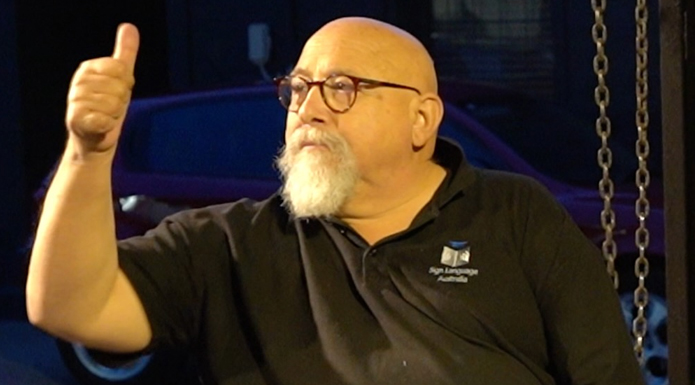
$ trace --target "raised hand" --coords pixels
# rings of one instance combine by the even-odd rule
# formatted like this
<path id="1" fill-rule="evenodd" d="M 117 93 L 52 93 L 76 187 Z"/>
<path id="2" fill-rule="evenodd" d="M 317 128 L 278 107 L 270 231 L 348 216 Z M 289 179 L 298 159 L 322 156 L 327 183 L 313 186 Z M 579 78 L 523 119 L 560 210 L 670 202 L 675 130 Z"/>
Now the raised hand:
<path id="1" fill-rule="evenodd" d="M 88 60 L 82 63 L 73 76 L 68 97 L 66 120 L 69 137 L 78 152 L 83 155 L 93 153 L 114 152 L 131 97 L 132 89 L 135 83 L 134 70 L 139 44 L 139 33 L 134 25 L 125 23 L 119 26 L 112 56 Z"/>

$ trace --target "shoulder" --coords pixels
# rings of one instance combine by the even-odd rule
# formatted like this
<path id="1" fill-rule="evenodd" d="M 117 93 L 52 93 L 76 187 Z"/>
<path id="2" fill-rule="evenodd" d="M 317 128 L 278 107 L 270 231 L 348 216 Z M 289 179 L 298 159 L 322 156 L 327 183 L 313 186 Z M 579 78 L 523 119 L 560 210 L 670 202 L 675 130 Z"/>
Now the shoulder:
<path id="1" fill-rule="evenodd" d="M 483 201 L 488 201 L 492 204 L 517 206 L 522 205 L 529 208 L 536 207 L 544 207 L 549 209 L 552 207 L 562 210 L 561 206 L 556 198 L 547 187 L 535 179 L 525 175 L 496 170 L 480 169 L 474 169 L 476 176 L 475 181 L 472 186 L 472 191 L 477 191 Z"/>
<path id="2" fill-rule="evenodd" d="M 245 198 L 234 202 L 213 205 L 200 208 L 185 210 L 168 217 L 163 221 L 184 228 L 189 231 L 202 230 L 213 228 L 219 228 L 236 227 L 241 228 L 256 225 L 275 223 L 286 223 L 289 219 L 288 213 L 283 206 L 281 199 L 277 193 L 264 200 L 260 201 Z"/>
<path id="3" fill-rule="evenodd" d="M 554 254 L 549 250 L 567 242 L 583 242 L 587 239 L 581 232 L 565 207 L 544 184 L 528 176 L 506 172 L 487 170 L 476 170 L 478 176 L 470 194 L 474 199 L 482 216 L 494 222 L 498 230 L 505 229 L 509 234 L 514 234 L 520 245 L 536 250 L 545 249 L 548 254 Z"/>
<path id="4" fill-rule="evenodd" d="M 242 199 L 234 202 L 212 205 L 199 208 L 187 209 L 165 217 L 162 221 L 143 235 L 130 238 L 120 241 L 120 245 L 142 245 L 162 243 L 167 244 L 191 244 L 201 240 L 205 244 L 229 238 L 239 239 L 260 226 L 271 226 L 278 229 L 285 229 L 289 220 L 289 215 L 282 205 L 282 201 L 277 193 L 264 200 L 260 201 L 249 199 Z"/>
<path id="5" fill-rule="evenodd" d="M 525 175 L 511 172 L 489 169 L 473 168 L 477 174 L 480 181 L 488 186 L 495 187 L 506 186 L 505 191 L 524 190 L 543 191 L 548 189 L 535 179 Z"/>

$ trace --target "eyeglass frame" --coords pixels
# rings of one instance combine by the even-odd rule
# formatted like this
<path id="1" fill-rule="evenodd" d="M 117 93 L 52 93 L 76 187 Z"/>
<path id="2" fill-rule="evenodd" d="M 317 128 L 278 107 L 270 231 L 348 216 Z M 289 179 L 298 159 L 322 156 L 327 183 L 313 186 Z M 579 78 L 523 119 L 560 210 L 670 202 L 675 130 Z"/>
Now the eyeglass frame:
<path id="1" fill-rule="evenodd" d="M 273 82 L 276 86 L 280 103 L 284 108 L 291 112 L 297 112 L 302 104 L 305 102 L 312 86 L 319 86 L 320 94 L 325 105 L 332 111 L 336 113 L 344 113 L 350 110 L 353 106 L 357 98 L 357 93 L 361 84 L 365 84 L 370 87 L 385 87 L 415 91 L 418 95 L 422 95 L 421 91 L 416 88 L 410 86 L 389 82 L 359 77 L 341 73 L 337 73 L 330 75 L 322 80 L 310 81 L 298 75 L 287 75 L 274 78 Z M 328 80 L 340 76 L 346 77 L 353 82 L 354 90 L 354 97 L 348 106 L 343 110 L 337 110 L 330 106 L 327 101 L 324 90 L 325 84 Z M 287 107 L 283 102 L 280 93 L 280 89 L 281 83 L 285 80 L 290 80 L 293 78 L 297 78 L 303 81 L 307 86 L 306 93 L 302 101 L 298 105 L 296 110 L 291 110 L 288 103 Z"/>

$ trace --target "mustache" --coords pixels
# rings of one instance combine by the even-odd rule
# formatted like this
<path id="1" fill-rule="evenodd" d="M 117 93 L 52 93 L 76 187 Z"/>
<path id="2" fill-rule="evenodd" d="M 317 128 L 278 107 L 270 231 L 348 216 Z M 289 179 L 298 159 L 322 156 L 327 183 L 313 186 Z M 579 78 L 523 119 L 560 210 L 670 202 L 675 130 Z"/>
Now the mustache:
<path id="1" fill-rule="evenodd" d="M 351 149 L 348 143 L 339 133 L 313 127 L 309 125 L 303 125 L 292 132 L 291 136 L 287 138 L 285 145 L 280 148 L 278 155 L 275 160 L 275 167 L 279 172 L 282 179 L 286 181 L 290 172 L 298 159 L 302 157 L 302 149 L 307 146 L 324 146 L 328 151 L 329 156 L 338 164 L 347 162 L 351 164 L 355 162 Z M 312 157 L 311 159 L 319 159 Z"/>
<path id="2" fill-rule="evenodd" d="M 291 153 L 296 154 L 304 147 L 312 145 L 323 146 L 327 147 L 330 150 L 335 150 L 343 141 L 339 134 L 330 132 L 310 126 L 306 125 L 295 130 L 289 138 L 285 146 L 285 150 Z"/>

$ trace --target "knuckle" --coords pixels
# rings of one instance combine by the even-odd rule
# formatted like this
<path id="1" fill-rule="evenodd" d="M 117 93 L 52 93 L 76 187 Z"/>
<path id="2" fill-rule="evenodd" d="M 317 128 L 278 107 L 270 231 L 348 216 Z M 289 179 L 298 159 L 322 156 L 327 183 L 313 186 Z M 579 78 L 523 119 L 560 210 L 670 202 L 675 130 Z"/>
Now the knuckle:
<path id="1" fill-rule="evenodd" d="M 76 71 L 78 73 L 83 73 L 90 72 L 93 68 L 95 65 L 93 58 L 92 60 L 87 60 L 80 63 Z"/>
<path id="2" fill-rule="evenodd" d="M 69 129 L 79 134 L 86 134 L 103 132 L 108 131 L 112 118 L 103 112 L 92 110 L 84 106 L 77 106 L 68 110 L 68 114 L 66 116 L 66 123 Z"/>
<path id="3" fill-rule="evenodd" d="M 90 112 L 85 115 L 82 119 L 82 123 L 81 127 L 85 133 L 99 133 L 108 131 L 110 121 L 109 117 L 102 113 L 96 112 Z"/>
<path id="4" fill-rule="evenodd" d="M 92 74 L 109 76 L 110 77 L 123 79 L 128 77 L 130 74 L 126 65 L 117 60 L 110 57 L 103 57 L 84 61 L 80 64 L 76 72 L 80 74 Z"/>
<path id="5" fill-rule="evenodd" d="M 133 76 L 128 66 L 120 61 L 113 59 L 109 63 L 110 68 L 112 76 L 116 77 L 126 84 L 131 84 Z"/>
<path id="6" fill-rule="evenodd" d="M 106 67 L 104 58 L 95 58 L 97 59 L 92 59 L 81 62 L 78 68 L 78 72 L 86 74 L 97 74 L 102 73 L 106 70 L 107 66 Z"/>
<path id="7" fill-rule="evenodd" d="M 112 97 L 108 96 L 104 98 L 104 111 L 110 115 L 116 117 L 120 116 L 123 110 L 125 105 L 121 99 L 117 97 Z"/>
<path id="8" fill-rule="evenodd" d="M 130 88 L 124 88 L 120 94 L 118 96 L 120 101 L 125 104 L 128 104 L 131 98 L 132 92 Z"/>

